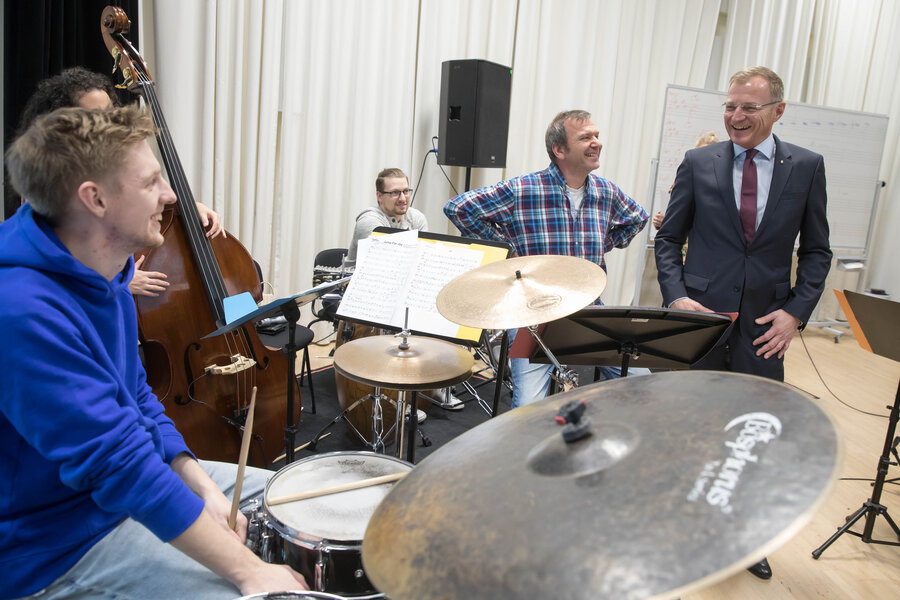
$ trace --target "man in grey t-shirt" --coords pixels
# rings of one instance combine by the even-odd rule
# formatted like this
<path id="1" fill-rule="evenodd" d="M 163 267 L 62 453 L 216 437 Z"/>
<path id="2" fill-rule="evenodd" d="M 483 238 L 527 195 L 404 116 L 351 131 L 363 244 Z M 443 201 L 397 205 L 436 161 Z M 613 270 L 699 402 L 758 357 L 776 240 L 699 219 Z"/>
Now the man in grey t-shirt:
<path id="1" fill-rule="evenodd" d="M 376 227 L 386 227 L 405 230 L 413 229 L 427 231 L 427 220 L 423 213 L 409 206 L 412 192 L 409 186 L 408 179 L 402 170 L 397 168 L 382 169 L 376 179 L 376 194 L 377 206 L 366 208 L 356 218 L 353 235 L 344 265 L 348 267 L 355 265 L 359 240 L 367 238 Z"/>
<path id="2" fill-rule="evenodd" d="M 377 206 L 366 208 L 356 218 L 353 235 L 347 255 L 344 260 L 344 267 L 354 267 L 356 263 L 358 242 L 369 236 L 376 227 L 386 227 L 403 230 L 412 229 L 426 231 L 428 227 L 425 215 L 416 209 L 410 207 L 412 190 L 410 188 L 407 176 L 400 168 L 385 168 L 376 177 L 376 194 Z M 437 395 L 436 402 L 443 408 L 450 410 L 461 410 L 465 405 L 452 394 L 450 388 L 443 388 Z M 419 422 L 425 421 L 425 413 L 419 410 Z"/>

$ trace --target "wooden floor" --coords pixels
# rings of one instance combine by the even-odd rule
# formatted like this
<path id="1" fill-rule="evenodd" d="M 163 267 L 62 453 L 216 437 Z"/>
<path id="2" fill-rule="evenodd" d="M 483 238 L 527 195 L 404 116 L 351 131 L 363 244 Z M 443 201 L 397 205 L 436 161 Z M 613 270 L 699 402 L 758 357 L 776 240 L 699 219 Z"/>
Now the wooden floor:
<path id="1" fill-rule="evenodd" d="M 816 599 L 865 599 L 900 598 L 900 547 L 865 543 L 855 536 L 843 534 L 816 561 L 810 553 L 827 540 L 844 521 L 845 517 L 857 511 L 873 492 L 869 481 L 838 481 L 820 509 L 797 535 L 768 558 L 774 573 L 772 580 L 763 581 L 744 571 L 713 586 L 684 596 L 683 600 L 720 600 L 724 598 L 748 600 Z M 818 397 L 817 403 L 833 417 L 846 451 L 840 477 L 874 479 L 888 427 L 888 420 L 860 413 L 851 407 L 886 416 L 894 400 L 900 378 L 900 363 L 870 353 L 860 348 L 849 332 L 836 344 L 832 336 L 820 330 L 805 331 L 803 337 L 812 359 L 830 389 L 844 404 L 828 391 L 817 374 L 799 338 L 795 337 L 786 358 L 786 381 Z M 880 499 L 894 521 L 900 524 L 900 486 L 887 484 Z M 899 541 L 883 517 L 877 517 L 873 539 Z M 900 478 L 900 467 L 891 467 L 887 478 Z M 863 519 L 852 529 L 862 532 Z"/>
<path id="2" fill-rule="evenodd" d="M 763 581 L 744 571 L 714 585 L 685 595 L 682 600 L 714 600 L 729 599 L 752 600 L 815 599 L 865 600 L 900 597 L 900 547 L 864 543 L 857 537 L 845 533 L 816 560 L 810 554 L 833 534 L 847 516 L 857 511 L 873 492 L 869 481 L 838 481 L 810 523 L 768 558 L 775 574 L 771 580 Z M 844 445 L 844 460 L 840 477 L 874 479 L 888 426 L 888 419 L 863 414 L 850 407 L 886 416 L 895 396 L 900 378 L 900 363 L 863 351 L 847 328 L 846 333 L 836 344 L 833 336 L 820 330 L 808 330 L 802 335 L 807 347 L 826 384 L 846 405 L 829 392 L 817 374 L 799 337 L 795 337 L 786 359 L 786 382 L 818 397 L 816 402 L 832 416 Z M 900 486 L 887 484 L 880 500 L 894 520 L 900 524 Z M 878 517 L 873 538 L 898 541 L 883 517 Z M 312 347 L 313 368 L 332 363 L 326 356 L 331 347 Z M 891 467 L 887 478 L 900 477 L 900 467 Z M 862 532 L 863 519 L 853 529 Z"/>

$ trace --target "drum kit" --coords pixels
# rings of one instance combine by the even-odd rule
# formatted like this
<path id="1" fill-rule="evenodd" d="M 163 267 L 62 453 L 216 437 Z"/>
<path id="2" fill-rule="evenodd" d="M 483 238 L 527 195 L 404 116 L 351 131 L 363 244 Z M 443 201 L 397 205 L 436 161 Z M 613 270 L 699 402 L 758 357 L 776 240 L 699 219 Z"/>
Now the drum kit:
<path id="1" fill-rule="evenodd" d="M 678 371 L 609 381 L 574 389 L 496 416 L 447 443 L 417 465 L 373 452 L 342 452 L 313 456 L 286 466 L 273 476 L 250 520 L 254 550 L 268 561 L 287 563 L 304 575 L 314 592 L 286 592 L 245 598 L 504 598 L 545 597 L 638 599 L 677 597 L 738 572 L 785 542 L 810 519 L 836 478 L 841 449 L 831 419 L 805 395 L 783 384 L 752 376 L 716 372 Z M 453 280 L 438 296 L 437 307 L 445 317 L 460 324 L 493 329 L 528 327 L 567 316 L 595 300 L 606 283 L 601 269 L 579 258 L 538 256 L 512 259 L 480 267 Z M 401 412 L 409 392 L 452 385 L 467 379 L 473 367 L 471 353 L 448 342 L 402 333 L 398 336 L 363 337 L 343 344 L 334 354 L 336 373 L 367 386 L 398 389 Z M 403 479 L 393 484 L 382 483 L 386 477 Z M 313 498 L 292 501 L 296 493 Z"/>

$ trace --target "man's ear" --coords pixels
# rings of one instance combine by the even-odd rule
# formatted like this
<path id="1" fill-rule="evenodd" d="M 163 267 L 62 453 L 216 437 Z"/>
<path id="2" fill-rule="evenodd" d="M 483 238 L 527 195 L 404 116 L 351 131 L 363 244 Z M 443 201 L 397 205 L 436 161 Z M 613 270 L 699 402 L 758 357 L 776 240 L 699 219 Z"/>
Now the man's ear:
<path id="1" fill-rule="evenodd" d="M 565 148 L 560 145 L 553 145 L 552 148 L 554 156 L 558 159 L 564 158 L 565 154 Z"/>
<path id="2" fill-rule="evenodd" d="M 786 102 L 782 101 L 775 106 L 775 120 L 773 121 L 778 121 L 783 115 L 785 111 L 786 107 Z"/>
<path id="3" fill-rule="evenodd" d="M 99 217 L 104 216 L 108 208 L 108 204 L 104 196 L 104 191 L 101 185 L 96 182 L 88 180 L 81 183 L 77 190 L 77 196 L 82 205 L 93 215 Z"/>

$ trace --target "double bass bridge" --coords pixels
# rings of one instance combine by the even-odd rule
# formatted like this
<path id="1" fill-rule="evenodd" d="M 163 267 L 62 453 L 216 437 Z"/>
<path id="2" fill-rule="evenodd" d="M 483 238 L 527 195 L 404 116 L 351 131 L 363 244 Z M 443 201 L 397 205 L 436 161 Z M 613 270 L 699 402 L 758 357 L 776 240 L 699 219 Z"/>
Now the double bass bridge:
<path id="1" fill-rule="evenodd" d="M 205 368 L 206 375 L 233 375 L 254 367 L 257 363 L 254 359 L 246 357 L 240 354 L 235 354 L 230 357 L 231 363 L 227 365 L 210 365 Z"/>

